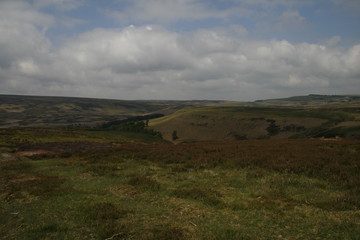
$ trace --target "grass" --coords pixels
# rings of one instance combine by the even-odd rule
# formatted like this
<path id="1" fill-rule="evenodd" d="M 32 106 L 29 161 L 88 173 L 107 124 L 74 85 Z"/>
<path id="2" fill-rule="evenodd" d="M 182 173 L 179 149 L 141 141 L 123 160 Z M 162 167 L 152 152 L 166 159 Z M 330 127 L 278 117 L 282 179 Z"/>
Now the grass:
<path id="1" fill-rule="evenodd" d="M 75 147 L 70 148 L 67 154 L 54 153 L 32 158 L 18 155 L 15 139 L 4 151 L 0 163 L 0 239 L 192 239 L 360 239 L 360 201 L 359 162 L 360 142 L 355 140 L 329 141 L 303 139 L 299 140 L 259 140 L 185 143 L 181 144 L 125 142 L 106 148 L 87 148 L 80 151 Z M 94 135 L 90 138 L 101 143 L 113 141 L 113 137 Z M 76 132 L 72 136 L 72 143 L 84 138 L 84 132 Z M 47 146 L 40 142 L 28 146 L 34 148 Z M 55 139 L 61 131 L 53 131 L 50 137 Z M 67 140 L 56 146 L 68 146 Z M 32 130 L 35 137 L 43 132 Z M 30 134 L 30 129 L 21 134 Z"/>

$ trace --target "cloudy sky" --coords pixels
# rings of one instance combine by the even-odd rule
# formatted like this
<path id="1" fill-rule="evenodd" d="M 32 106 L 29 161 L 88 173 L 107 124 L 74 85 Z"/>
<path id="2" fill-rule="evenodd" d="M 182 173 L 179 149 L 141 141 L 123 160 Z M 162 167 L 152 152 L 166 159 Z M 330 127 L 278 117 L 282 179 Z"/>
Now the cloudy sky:
<path id="1" fill-rule="evenodd" d="M 360 0 L 354 0 L 101 0 L 0 0 L 0 94 L 17 94 L 59 96 L 73 96 L 124 99 L 197 99 L 252 100 L 311 94 L 360 94 Z"/>

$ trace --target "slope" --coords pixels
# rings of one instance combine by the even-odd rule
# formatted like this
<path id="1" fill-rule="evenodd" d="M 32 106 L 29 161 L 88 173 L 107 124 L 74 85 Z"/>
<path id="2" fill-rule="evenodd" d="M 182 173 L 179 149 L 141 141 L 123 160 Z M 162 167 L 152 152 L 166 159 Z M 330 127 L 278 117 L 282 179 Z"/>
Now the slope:
<path id="1" fill-rule="evenodd" d="M 360 134 L 360 121 L 359 113 L 352 109 L 342 109 L 338 108 L 328 109 L 288 108 L 224 107 L 203 107 L 201 108 L 188 108 L 180 110 L 173 114 L 150 121 L 150 126 L 156 130 L 162 133 L 164 138 L 168 140 L 187 141 L 210 140 L 227 140 L 234 139 L 238 140 L 251 139 L 285 138 L 312 137 L 335 137 L 358 138 Z"/>

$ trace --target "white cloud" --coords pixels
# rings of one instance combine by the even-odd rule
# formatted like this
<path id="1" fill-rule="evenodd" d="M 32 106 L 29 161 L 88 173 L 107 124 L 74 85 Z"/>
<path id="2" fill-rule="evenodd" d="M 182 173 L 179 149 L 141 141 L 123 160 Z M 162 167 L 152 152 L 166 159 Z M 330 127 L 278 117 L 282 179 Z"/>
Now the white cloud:
<path id="1" fill-rule="evenodd" d="M 35 63 L 33 59 L 28 59 L 26 60 L 18 61 L 16 64 L 17 68 L 18 66 L 18 71 L 27 75 L 33 75 L 39 72 L 39 68 L 37 64 Z"/>
<path id="2" fill-rule="evenodd" d="M 80 69 L 83 75 L 82 81 L 99 86 L 123 89 L 130 89 L 130 93 L 136 93 L 146 98 L 154 98 L 154 91 L 159 98 L 165 97 L 165 93 L 155 89 L 166 89 L 166 93 L 181 89 L 185 90 L 181 93 L 173 94 L 182 98 L 191 97 L 186 94 L 190 87 L 196 88 L 190 91 L 201 98 L 210 95 L 215 98 L 239 98 L 238 91 L 244 91 L 243 87 L 256 84 L 259 90 L 264 87 L 276 91 L 282 88 L 296 92 L 299 88 L 311 92 L 316 88 L 329 88 L 340 79 L 345 82 L 357 77 L 359 72 L 355 66 L 360 62 L 360 47 L 356 46 L 346 51 L 335 49 L 329 49 L 322 45 L 310 44 L 293 44 L 287 41 L 252 41 L 210 31 L 200 31 L 188 36 L 185 41 L 181 35 L 161 29 L 141 27 L 130 27 L 125 29 L 115 31 L 99 29 L 82 35 L 66 44 L 60 52 L 59 57 L 66 66 L 73 73 Z M 204 93 L 211 90 L 212 94 Z M 129 93 L 127 97 L 132 98 Z"/>
<path id="3" fill-rule="evenodd" d="M 89 68 L 97 70 L 107 68 L 113 72 L 128 73 L 135 73 L 141 71 L 180 70 L 188 67 L 192 64 L 191 60 L 187 54 L 177 42 L 177 34 L 164 31 L 160 29 L 154 30 L 150 27 L 142 27 L 136 28 L 131 26 L 121 30 L 115 30 L 97 29 L 91 32 L 80 35 L 78 38 L 68 42 L 60 52 L 61 57 L 70 60 L 76 65 L 81 68 Z"/>
<path id="4" fill-rule="evenodd" d="M 156 25 L 132 26 L 116 29 L 104 29 L 100 28 L 79 34 L 69 39 L 59 46 L 53 46 L 46 36 L 46 29 L 57 21 L 51 15 L 42 13 L 28 3 L 21 1 L 1 1 L 0 6 L 0 86 L 2 93 L 17 93 L 118 98 L 125 99 L 225 99 L 245 100 L 313 93 L 349 93 L 360 88 L 360 44 L 349 47 L 336 47 L 337 37 L 331 39 L 327 45 L 304 43 L 294 43 L 284 40 L 254 40 L 247 36 L 247 31 L 244 27 L 234 25 L 232 31 L 220 28 L 201 30 L 185 33 L 180 33 L 164 29 Z M 301 21 L 301 17 L 297 11 L 289 11 L 282 14 L 285 19 L 297 19 Z M 189 0 L 183 4 L 193 3 Z M 181 1 L 173 1 L 181 5 Z"/>
<path id="5" fill-rule="evenodd" d="M 305 18 L 302 16 L 301 16 L 299 12 L 295 10 L 287 10 L 283 12 L 280 17 L 280 21 L 278 24 L 281 29 L 296 28 L 304 28 L 307 24 Z"/>
<path id="6" fill-rule="evenodd" d="M 332 47 L 336 45 L 340 42 L 342 38 L 339 36 L 334 36 L 332 37 L 326 41 L 326 45 L 329 47 Z"/>

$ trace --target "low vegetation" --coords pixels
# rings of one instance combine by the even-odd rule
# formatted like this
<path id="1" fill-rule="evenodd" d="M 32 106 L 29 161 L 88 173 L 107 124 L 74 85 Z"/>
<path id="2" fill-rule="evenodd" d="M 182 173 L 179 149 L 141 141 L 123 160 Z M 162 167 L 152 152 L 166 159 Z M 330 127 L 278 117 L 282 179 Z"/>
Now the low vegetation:
<path id="1" fill-rule="evenodd" d="M 360 144 L 358 140 L 295 139 L 198 142 L 173 144 L 165 142 L 128 141 L 118 132 L 118 138 L 99 131 L 27 129 L 1 130 L 0 189 L 0 239 L 174 239 L 347 239 L 360 239 L 360 181 L 358 175 L 360 168 Z"/>

